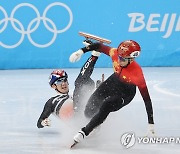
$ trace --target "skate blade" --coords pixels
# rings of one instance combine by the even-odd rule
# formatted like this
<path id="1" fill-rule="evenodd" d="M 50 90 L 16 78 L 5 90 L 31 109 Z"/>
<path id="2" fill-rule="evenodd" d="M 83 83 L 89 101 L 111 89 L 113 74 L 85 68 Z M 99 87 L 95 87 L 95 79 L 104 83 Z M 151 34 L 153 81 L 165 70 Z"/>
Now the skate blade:
<path id="1" fill-rule="evenodd" d="M 73 141 L 75 142 L 69 147 L 72 148 L 77 144 L 79 143 L 77 141 Z"/>
<path id="2" fill-rule="evenodd" d="M 91 34 L 83 32 L 79 32 L 79 35 L 85 37 L 87 39 L 92 39 L 98 41 L 102 43 L 106 43 L 109 44 L 112 42 L 109 40 L 104 38 Z"/>

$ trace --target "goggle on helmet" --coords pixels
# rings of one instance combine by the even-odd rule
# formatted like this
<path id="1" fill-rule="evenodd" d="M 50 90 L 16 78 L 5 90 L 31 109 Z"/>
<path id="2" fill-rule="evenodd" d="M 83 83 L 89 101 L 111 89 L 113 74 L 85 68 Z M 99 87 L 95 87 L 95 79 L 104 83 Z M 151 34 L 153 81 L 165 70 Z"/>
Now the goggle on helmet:
<path id="1" fill-rule="evenodd" d="M 66 72 L 63 70 L 62 70 L 58 69 L 60 70 L 55 70 L 50 74 L 49 81 L 50 86 L 51 86 L 57 82 L 58 81 L 62 81 L 60 82 L 65 81 L 67 81 L 68 76 Z"/>

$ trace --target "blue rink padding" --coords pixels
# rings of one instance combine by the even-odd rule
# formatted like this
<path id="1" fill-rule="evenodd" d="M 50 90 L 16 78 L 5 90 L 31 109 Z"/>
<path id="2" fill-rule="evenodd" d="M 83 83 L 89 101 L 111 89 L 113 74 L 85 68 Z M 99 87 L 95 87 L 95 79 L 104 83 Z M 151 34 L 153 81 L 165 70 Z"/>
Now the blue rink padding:
<path id="1" fill-rule="evenodd" d="M 77 50 L 83 46 L 82 42 L 84 38 L 78 35 L 79 30 L 106 38 L 112 41 L 111 46 L 113 47 L 117 47 L 121 41 L 132 39 L 140 43 L 142 50 L 141 56 L 137 60 L 141 66 L 180 66 L 180 47 L 179 43 L 180 37 L 180 1 L 162 0 L 141 1 L 133 2 L 130 0 L 123 1 L 115 0 L 97 0 L 86 1 L 82 0 L 73 1 L 71 0 L 62 0 L 58 1 L 53 0 L 49 1 L 40 0 L 36 1 L 26 0 L 28 1 L 20 0 L 15 1 L 8 0 L 0 2 L 0 69 L 52 68 L 73 68 L 81 66 L 89 54 L 82 57 L 82 60 L 74 64 L 70 63 L 68 59 L 71 53 Z M 99 59 L 96 67 L 112 67 L 111 59 L 103 54 Z"/>

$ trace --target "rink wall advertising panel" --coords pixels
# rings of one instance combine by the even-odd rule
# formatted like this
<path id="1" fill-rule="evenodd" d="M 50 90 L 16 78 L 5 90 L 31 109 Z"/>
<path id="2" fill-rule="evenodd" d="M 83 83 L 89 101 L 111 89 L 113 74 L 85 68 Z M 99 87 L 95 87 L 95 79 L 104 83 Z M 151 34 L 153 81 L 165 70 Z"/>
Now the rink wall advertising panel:
<path id="1" fill-rule="evenodd" d="M 140 43 L 142 50 L 141 55 L 137 59 L 141 66 L 180 66 L 180 6 L 180 0 L 166 0 L 136 1 L 128 0 L 124 1 L 120 0 L 63 0 L 59 1 L 47 0 L 38 0 L 34 1 L 30 0 L 18 0 L 14 1 L 10 0 L 0 0 L 0 69 L 12 69 L 35 68 L 65 68 L 80 67 L 84 62 L 90 53 L 85 54 L 79 62 L 73 64 L 69 62 L 69 55 L 83 46 L 82 42 L 84 38 L 78 35 L 79 30 L 106 38 L 113 42 L 109 45 L 116 48 L 121 41 L 132 39 Z M 101 54 L 96 67 L 112 67 L 111 60 L 108 56 Z"/>

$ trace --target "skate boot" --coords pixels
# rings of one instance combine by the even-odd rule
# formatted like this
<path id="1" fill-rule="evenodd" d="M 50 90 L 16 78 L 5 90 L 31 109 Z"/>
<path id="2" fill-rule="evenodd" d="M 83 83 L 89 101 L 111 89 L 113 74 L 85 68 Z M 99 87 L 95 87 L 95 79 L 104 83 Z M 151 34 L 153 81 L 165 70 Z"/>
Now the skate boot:
<path id="1" fill-rule="evenodd" d="M 71 148 L 75 146 L 76 144 L 80 142 L 84 139 L 86 135 L 85 134 L 81 129 L 74 137 L 73 140 L 74 138 L 74 142 L 71 146 Z"/>

